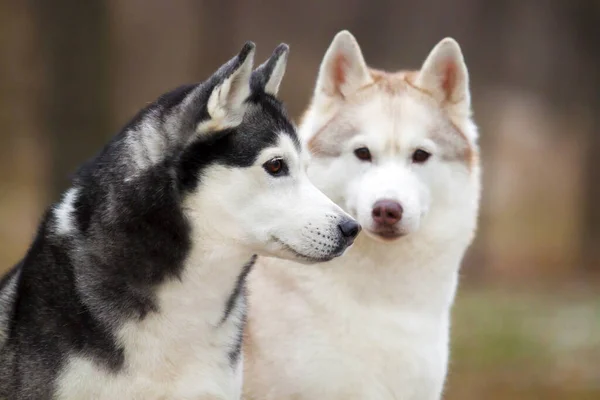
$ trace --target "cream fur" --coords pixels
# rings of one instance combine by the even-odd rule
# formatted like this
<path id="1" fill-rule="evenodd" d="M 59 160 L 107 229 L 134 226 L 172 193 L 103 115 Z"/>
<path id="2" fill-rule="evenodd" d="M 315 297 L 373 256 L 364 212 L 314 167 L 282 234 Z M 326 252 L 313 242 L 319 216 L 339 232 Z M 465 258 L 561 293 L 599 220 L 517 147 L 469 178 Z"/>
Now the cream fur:
<path id="1" fill-rule="evenodd" d="M 250 311 L 245 343 L 245 398 L 256 400 L 362 399 L 377 400 L 436 400 L 441 397 L 449 358 L 450 313 L 457 286 L 459 266 L 476 230 L 480 188 L 480 170 L 477 154 L 477 130 L 472 120 L 467 71 L 460 49 L 454 40 L 446 39 L 433 49 L 420 72 L 385 73 L 368 69 L 356 41 L 347 31 L 336 36 L 322 63 L 313 99 L 301 126 L 301 132 L 313 155 L 308 172 L 315 185 L 360 222 L 364 231 L 345 256 L 322 265 L 306 266 L 273 259 L 262 259 L 250 275 Z M 393 198 L 404 206 L 404 215 L 399 227 L 405 236 L 385 242 L 372 233 L 371 209 L 373 202 L 381 198 Z M 348 93 L 346 81 L 334 64 L 341 53 L 352 77 L 369 75 L 363 85 Z M 433 153 L 425 165 L 412 165 L 409 158 L 416 147 Z M 367 145 L 373 155 L 373 163 L 366 163 L 356 159 L 353 149 Z"/>

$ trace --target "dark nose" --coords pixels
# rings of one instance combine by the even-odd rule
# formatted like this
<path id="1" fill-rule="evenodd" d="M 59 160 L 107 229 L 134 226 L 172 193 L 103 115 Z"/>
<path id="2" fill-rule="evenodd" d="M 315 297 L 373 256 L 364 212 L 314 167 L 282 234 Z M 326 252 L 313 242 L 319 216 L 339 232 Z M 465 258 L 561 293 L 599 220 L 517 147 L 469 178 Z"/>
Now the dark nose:
<path id="1" fill-rule="evenodd" d="M 387 226 L 391 226 L 395 224 L 401 220 L 403 212 L 403 208 L 398 202 L 391 200 L 378 200 L 374 205 L 372 211 L 372 217 L 376 224 L 381 225 Z"/>
<path id="2" fill-rule="evenodd" d="M 356 238 L 361 229 L 360 224 L 352 219 L 347 219 L 342 221 L 338 226 L 344 237 L 350 241 Z"/>

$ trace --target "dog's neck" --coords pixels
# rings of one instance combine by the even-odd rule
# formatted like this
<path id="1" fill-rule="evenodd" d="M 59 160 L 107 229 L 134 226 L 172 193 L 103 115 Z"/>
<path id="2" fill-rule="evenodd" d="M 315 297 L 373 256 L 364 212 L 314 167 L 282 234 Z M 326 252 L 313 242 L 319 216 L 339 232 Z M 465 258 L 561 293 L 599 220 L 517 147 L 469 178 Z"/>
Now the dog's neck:
<path id="1" fill-rule="evenodd" d="M 106 313 L 106 303 L 96 301 L 113 281 L 93 280 L 91 284 L 87 283 L 81 291 L 89 294 L 83 300 L 90 310 L 104 323 L 115 328 L 123 324 L 128 325 L 132 322 L 156 319 L 190 318 L 192 314 L 202 315 L 207 324 L 219 321 L 230 297 L 238 284 L 245 284 L 245 281 L 237 282 L 241 278 L 246 278 L 242 274 L 245 270 L 249 271 L 254 261 L 253 253 L 249 250 L 229 242 L 214 239 L 205 236 L 202 240 L 191 239 L 193 243 L 183 263 L 183 267 L 178 275 L 167 277 L 154 288 L 153 305 L 144 309 L 137 309 L 131 314 L 121 314 L 117 319 L 115 311 Z M 136 285 L 125 286 L 132 291 L 129 295 L 134 299 Z M 106 299 L 107 303 L 114 301 L 117 308 L 120 299 Z M 83 279 L 84 283 L 90 281 Z M 186 312 L 192 313 L 186 316 Z"/>
<path id="2" fill-rule="evenodd" d="M 180 332 L 173 333 L 174 341 L 191 337 L 197 332 L 203 332 L 210 327 L 218 327 L 231 320 L 237 325 L 241 321 L 239 313 L 245 308 L 244 290 L 246 274 L 250 271 L 255 258 L 252 253 L 239 247 L 209 241 L 205 241 L 201 245 L 193 246 L 187 258 L 181 275 L 162 284 L 156 291 L 157 311 L 138 323 L 145 328 L 139 330 L 136 322 L 126 325 L 125 329 L 132 329 L 128 334 L 139 332 L 146 336 L 156 331 L 156 336 L 167 342 L 173 341 L 167 336 L 160 336 L 162 331 L 161 325 L 166 324 L 177 328 Z"/>
<path id="3" fill-rule="evenodd" d="M 202 297 L 202 301 L 208 305 L 213 301 L 216 308 L 223 306 L 235 289 L 236 285 L 245 285 L 244 281 L 255 259 L 251 251 L 231 243 L 213 240 L 203 240 L 201 244 L 193 246 L 185 262 L 185 266 L 180 281 L 180 290 L 187 292 L 186 296 L 195 296 L 196 293 Z M 193 289 L 193 286 L 197 288 L 198 292 Z"/>
<path id="4" fill-rule="evenodd" d="M 213 240 L 203 240 L 201 244 L 193 246 L 185 262 L 185 266 L 183 274 L 181 278 L 182 281 L 188 280 L 202 282 L 213 282 L 212 279 L 216 279 L 218 282 L 222 281 L 227 287 L 229 283 L 234 283 L 244 266 L 252 260 L 254 255 L 249 249 L 243 248 L 236 244 L 223 241 Z"/>
<path id="5" fill-rule="evenodd" d="M 368 305 L 390 307 L 399 311 L 408 309 L 412 312 L 424 312 L 434 315 L 446 317 L 452 304 L 457 285 L 459 268 L 466 246 L 459 241 L 447 242 L 428 240 L 424 232 L 406 236 L 390 243 L 383 243 L 363 234 L 357 240 L 351 249 L 344 256 L 316 267 L 323 269 L 319 273 L 340 291 L 350 296 L 360 303 Z"/>

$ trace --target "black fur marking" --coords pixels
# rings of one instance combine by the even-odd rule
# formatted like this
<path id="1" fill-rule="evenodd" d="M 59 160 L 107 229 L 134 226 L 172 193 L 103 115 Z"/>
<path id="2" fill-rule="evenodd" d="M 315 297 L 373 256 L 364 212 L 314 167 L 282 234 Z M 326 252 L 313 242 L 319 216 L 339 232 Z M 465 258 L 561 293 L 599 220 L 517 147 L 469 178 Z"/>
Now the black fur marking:
<path id="1" fill-rule="evenodd" d="M 216 164 L 239 167 L 248 167 L 253 165 L 261 151 L 267 147 L 275 145 L 280 133 L 288 134 L 299 150 L 300 142 L 293 126 L 289 120 L 281 103 L 272 96 L 264 93 L 255 93 L 247 101 L 251 104 L 243 119 L 242 124 L 237 127 L 212 134 L 199 138 L 184 150 L 178 162 L 178 177 L 180 190 L 184 192 L 195 190 L 200 181 L 201 171 L 209 165 Z"/>
<path id="2" fill-rule="evenodd" d="M 4 288 L 8 283 L 16 274 L 19 270 L 21 266 L 22 262 L 20 262 L 12 268 L 1 278 L 0 279 L 0 294 Z"/>
<path id="3" fill-rule="evenodd" d="M 271 57 L 265 63 L 258 67 L 254 74 L 252 76 L 251 83 L 251 87 L 253 92 L 264 92 L 266 85 L 270 79 L 278 62 L 281 57 L 286 57 L 289 51 L 289 47 L 285 44 L 280 44 L 274 51 Z"/>
<path id="4" fill-rule="evenodd" d="M 233 347 L 228 354 L 229 361 L 231 366 L 234 367 L 238 364 L 241 354 L 243 342 L 244 328 L 246 324 L 247 318 L 246 310 L 245 309 L 242 317 L 242 321 L 240 325 L 238 330 L 238 334 L 235 340 Z"/>
<path id="5" fill-rule="evenodd" d="M 147 116 L 155 112 L 159 113 L 158 117 L 162 119 L 163 115 L 162 111 L 169 110 L 174 106 L 179 104 L 197 85 L 195 84 L 186 84 L 188 85 L 183 85 L 169 92 L 162 95 L 154 102 L 148 105 L 137 113 L 127 124 L 122 130 L 122 132 L 136 131 L 141 123 L 147 118 Z"/>
<path id="6" fill-rule="evenodd" d="M 122 350 L 117 347 L 113 337 L 97 318 L 92 315 L 84 303 L 76 287 L 75 278 L 76 266 L 68 254 L 72 246 L 64 239 L 49 236 L 48 222 L 52 219 L 46 216 L 34 242 L 23 262 L 8 341 L 0 351 L 0 396 L 13 399 L 51 399 L 51 391 L 48 387 L 54 380 L 69 353 L 79 353 L 100 361 L 112 371 L 118 370 L 124 361 Z"/>
<path id="7" fill-rule="evenodd" d="M 15 300 L 12 294 L 16 292 L 19 284 L 20 272 L 22 263 L 19 263 L 9 270 L 4 277 L 0 278 L 0 348 L 2 348 L 4 340 L 4 336 L 8 335 L 8 331 L 11 326 L 11 322 L 13 318 L 14 312 Z"/>
<path id="8" fill-rule="evenodd" d="M 244 266 L 236 282 L 234 289 L 228 299 L 226 305 L 224 314 L 220 322 L 220 326 L 225 323 L 235 308 L 240 307 L 242 312 L 241 319 L 237 324 L 237 329 L 238 331 L 232 349 L 228 352 L 228 356 L 231 366 L 234 367 L 239 363 L 243 340 L 243 334 L 247 319 L 247 303 L 246 305 L 247 291 L 246 284 L 248 275 L 251 271 L 258 256 L 254 255 Z"/>
<path id="9" fill-rule="evenodd" d="M 244 266 L 236 282 L 234 289 L 231 294 L 227 300 L 224 314 L 220 322 L 221 325 L 226 321 L 236 305 L 238 300 L 240 296 L 244 297 L 245 293 L 246 283 L 246 279 L 256 261 L 257 257 L 256 255 L 253 255 L 251 259 Z"/>

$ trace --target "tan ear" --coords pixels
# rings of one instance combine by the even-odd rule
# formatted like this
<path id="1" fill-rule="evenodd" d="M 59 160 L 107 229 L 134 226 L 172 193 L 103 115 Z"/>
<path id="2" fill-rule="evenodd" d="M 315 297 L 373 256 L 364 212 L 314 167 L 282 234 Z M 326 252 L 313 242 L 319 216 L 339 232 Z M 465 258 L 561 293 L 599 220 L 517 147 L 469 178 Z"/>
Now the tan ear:
<path id="1" fill-rule="evenodd" d="M 338 33 L 334 38 L 325 55 L 320 67 L 316 86 L 315 95 L 322 93 L 333 97 L 336 96 L 347 97 L 362 87 L 369 84 L 373 81 L 363 57 L 361 50 L 354 36 L 349 32 L 344 30 Z"/>
<path id="2" fill-rule="evenodd" d="M 453 38 L 445 38 L 435 46 L 426 59 L 416 79 L 415 84 L 419 87 L 429 92 L 443 105 L 447 107 L 451 107 L 457 111 L 469 112 L 471 107 L 470 100 L 468 71 L 459 45 Z"/>

